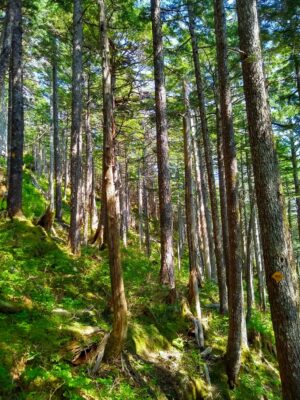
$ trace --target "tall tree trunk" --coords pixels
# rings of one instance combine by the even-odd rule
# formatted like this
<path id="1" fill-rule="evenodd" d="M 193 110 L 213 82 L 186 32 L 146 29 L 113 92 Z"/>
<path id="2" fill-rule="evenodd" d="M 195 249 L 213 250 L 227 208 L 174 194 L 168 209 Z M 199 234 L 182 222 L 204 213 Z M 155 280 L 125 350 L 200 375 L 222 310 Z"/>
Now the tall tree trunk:
<path id="1" fill-rule="evenodd" d="M 7 204 L 8 214 L 11 218 L 21 213 L 22 203 L 23 152 L 24 136 L 24 119 L 23 96 L 23 74 L 22 51 L 22 0 L 15 0 L 13 3 L 14 22 L 12 36 L 11 67 L 11 77 L 12 81 L 11 96 L 11 111 L 10 134 L 10 165 L 8 181 L 9 182 Z"/>
<path id="2" fill-rule="evenodd" d="M 124 168 L 123 163 L 119 162 L 120 182 L 120 191 L 119 195 L 120 201 L 120 208 L 121 222 L 120 231 L 123 244 L 126 249 L 127 245 L 127 219 L 126 200 L 125 183 Z"/>
<path id="3" fill-rule="evenodd" d="M 12 79 L 12 57 L 10 57 L 9 81 L 8 84 L 8 100 L 7 131 L 7 189 L 9 186 L 10 173 L 11 159 L 11 135 L 12 115 L 12 86 L 13 88 Z"/>
<path id="4" fill-rule="evenodd" d="M 50 202 L 50 211 L 52 215 L 54 215 L 55 207 L 55 192 L 54 171 L 54 133 L 53 120 L 50 127 L 49 148 L 50 152 L 49 167 L 49 175 L 48 177 L 49 181 L 48 194 Z M 52 106 L 51 104 L 51 110 L 53 114 Z"/>
<path id="5" fill-rule="evenodd" d="M 54 166 L 55 188 L 55 216 L 58 221 L 62 221 L 62 181 L 61 158 L 61 154 L 59 132 L 59 127 L 58 104 L 58 88 L 57 65 L 57 60 L 56 55 L 57 49 L 56 38 L 54 38 L 54 52 L 52 68 L 53 85 L 52 89 L 53 125 L 53 134 L 54 156 Z"/>
<path id="6" fill-rule="evenodd" d="M 285 222 L 282 191 L 280 181 L 277 157 L 275 149 L 271 123 L 271 119 L 264 79 L 256 0 L 237 0 L 238 26 L 242 59 L 244 86 L 254 175 L 264 258 L 267 285 L 276 344 L 284 400 L 293 400 L 299 398 L 300 388 L 300 343 L 299 290 L 293 257 L 291 253 L 288 232 Z"/>
<path id="7" fill-rule="evenodd" d="M 298 230 L 299 240 L 300 238 L 300 189 L 298 173 L 298 166 L 297 157 L 294 140 L 293 133 L 292 133 L 290 137 L 291 156 L 292 160 L 293 176 L 295 192 L 296 200 L 297 220 L 298 226 Z"/>
<path id="8" fill-rule="evenodd" d="M 228 304 L 226 282 L 226 275 L 225 266 L 223 260 L 219 221 L 217 197 L 213 170 L 211 146 L 206 117 L 205 101 L 202 78 L 196 34 L 195 33 L 195 22 L 192 4 L 188 1 L 189 30 L 191 38 L 195 73 L 198 99 L 202 134 L 204 147 L 209 189 L 211 208 L 213 226 L 214 242 L 215 255 L 216 261 L 219 291 L 220 303 L 220 312 L 223 313 L 227 312 Z"/>
<path id="9" fill-rule="evenodd" d="M 146 253 L 148 257 L 149 259 L 151 255 L 151 247 L 150 230 L 149 223 L 148 204 L 148 196 L 146 184 L 146 180 L 144 177 L 143 182 L 143 219 L 144 223 L 145 239 L 145 243 Z"/>
<path id="10" fill-rule="evenodd" d="M 209 251 L 211 271 L 211 279 L 216 280 L 216 268 L 215 257 L 214 240 L 212 218 L 209 203 L 208 187 L 206 170 L 205 169 L 205 164 L 203 160 L 202 149 L 202 143 L 199 134 L 196 139 L 197 145 L 197 151 L 196 158 L 197 156 L 200 171 L 201 185 L 203 204 L 206 224 L 207 230 L 207 235 L 209 246 Z"/>
<path id="11" fill-rule="evenodd" d="M 210 246 L 208 238 L 208 231 L 203 196 L 201 173 L 200 168 L 199 161 L 199 157 L 197 145 L 195 138 L 194 137 L 193 144 L 194 165 L 196 180 L 196 186 L 197 198 L 198 210 L 200 218 L 200 224 L 199 222 L 201 233 L 202 243 L 203 247 L 204 263 L 206 274 L 207 279 L 211 280 L 211 268 L 210 251 L 209 253 Z"/>
<path id="12" fill-rule="evenodd" d="M 81 191 L 82 175 L 81 156 L 82 112 L 82 42 L 83 38 L 82 7 L 81 0 L 74 0 L 73 21 L 73 54 L 72 77 L 72 116 L 71 139 L 71 209 L 70 232 L 70 237 L 71 251 L 75 254 L 80 252 L 80 237 L 81 215 Z"/>
<path id="13" fill-rule="evenodd" d="M 196 313 L 196 317 L 198 321 L 198 326 L 202 328 L 201 317 L 201 309 L 199 296 L 198 281 L 197 249 L 197 244 L 196 218 L 194 204 L 193 177 L 192 172 L 193 170 L 191 153 L 192 151 L 191 120 L 188 89 L 185 81 L 183 84 L 184 95 L 185 113 L 183 120 L 184 146 L 185 183 L 185 202 L 186 216 L 187 234 L 189 253 L 190 276 L 189 281 L 189 298 L 191 303 L 195 305 Z M 200 346 L 204 348 L 204 338 L 202 329 L 201 328 L 200 342 Z"/>
<path id="14" fill-rule="evenodd" d="M 14 0 L 9 0 L 7 3 L 6 13 L 5 18 L 3 31 L 1 36 L 0 51 L 0 94 L 5 80 L 5 74 L 9 65 L 10 56 L 12 44 L 12 37 L 13 33 L 14 25 L 19 23 L 14 21 L 16 8 L 15 10 Z M 18 15 L 15 16 L 18 18 Z"/>
<path id="15" fill-rule="evenodd" d="M 115 129 L 113 111 L 113 99 L 109 41 L 107 29 L 106 14 L 104 0 L 98 0 L 100 8 L 100 22 L 101 48 L 103 79 L 103 125 L 105 141 L 104 165 L 105 169 L 105 187 L 107 208 L 108 232 L 108 244 L 113 310 L 114 314 L 113 321 L 113 327 L 105 351 L 104 356 L 107 361 L 116 357 L 121 353 L 127 332 L 127 305 L 124 288 L 121 260 L 119 219 L 117 213 L 117 203 L 114 179 L 115 148 L 114 144 L 115 136 Z"/>
<path id="16" fill-rule="evenodd" d="M 155 84 L 156 118 L 157 142 L 158 174 L 160 214 L 161 255 L 161 262 L 160 279 L 162 284 L 166 284 L 170 286 L 171 290 L 175 291 L 174 263 L 173 256 L 173 226 L 172 211 L 169 167 L 168 154 L 168 136 L 167 127 L 166 104 L 166 93 L 164 83 L 164 69 L 163 44 L 161 28 L 160 5 L 160 0 L 151 0 L 152 29 L 153 37 L 154 72 Z"/>
<path id="17" fill-rule="evenodd" d="M 266 311 L 266 296 L 265 289 L 264 268 L 262 256 L 261 247 L 260 235 L 257 217 L 257 213 L 256 206 L 254 208 L 254 241 L 255 261 L 257 270 L 258 278 L 259 299 L 260 303 L 260 307 L 262 311 Z"/>
<path id="18" fill-rule="evenodd" d="M 91 106 L 90 85 L 90 74 L 88 74 L 87 81 L 87 91 L 86 108 L 85 117 L 86 153 L 85 176 L 85 217 L 84 236 L 84 240 L 86 244 L 88 240 L 89 229 L 92 223 L 93 213 L 93 173 L 94 175 L 93 166 L 93 143 L 90 122 L 90 110 Z"/>
<path id="19" fill-rule="evenodd" d="M 215 31 L 217 47 L 217 65 L 220 96 L 220 105 L 221 127 L 222 133 L 226 188 L 228 231 L 229 243 L 230 241 L 229 252 L 228 285 L 229 299 L 229 327 L 226 358 L 226 367 L 229 384 L 232 388 L 236 384 L 241 362 L 242 317 L 243 300 L 242 297 L 242 270 L 240 256 L 239 242 L 240 224 L 237 173 L 237 165 L 235 139 L 234 135 L 233 126 L 230 82 L 227 64 L 227 44 L 226 29 L 225 10 L 223 0 L 214 0 Z"/>
<path id="20" fill-rule="evenodd" d="M 217 116 L 216 114 L 217 122 L 217 155 L 218 161 L 219 183 L 220 209 L 221 215 L 222 231 L 223 249 L 224 259 L 226 270 L 226 280 L 228 292 L 229 297 L 229 270 L 230 266 L 229 255 L 229 239 L 228 226 L 227 203 L 226 190 L 225 175 L 224 164 L 223 145 L 223 141 L 221 127 L 220 112 L 218 103 L 216 100 Z"/>
<path id="21" fill-rule="evenodd" d="M 141 169 L 141 165 L 139 163 L 138 174 L 138 216 L 139 236 L 139 244 L 141 250 L 143 245 L 144 240 L 143 223 L 143 181 Z"/>

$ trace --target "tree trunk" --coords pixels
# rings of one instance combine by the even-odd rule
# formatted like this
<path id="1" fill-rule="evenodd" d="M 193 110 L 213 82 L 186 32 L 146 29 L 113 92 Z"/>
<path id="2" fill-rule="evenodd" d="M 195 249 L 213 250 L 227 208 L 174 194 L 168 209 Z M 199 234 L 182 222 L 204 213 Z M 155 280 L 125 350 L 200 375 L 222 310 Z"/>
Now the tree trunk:
<path id="1" fill-rule="evenodd" d="M 255 260 L 258 277 L 258 283 L 259 295 L 260 307 L 265 313 L 266 309 L 266 296 L 265 289 L 264 268 L 262 256 L 261 247 L 260 235 L 257 217 L 257 211 L 255 206 L 254 211 L 254 242 Z"/>
<path id="2" fill-rule="evenodd" d="M 189 288 L 189 299 L 191 304 L 195 304 L 196 313 L 196 317 L 198 321 L 198 325 L 202 328 L 201 317 L 201 309 L 199 296 L 198 281 L 197 249 L 197 241 L 196 218 L 194 204 L 193 177 L 192 172 L 193 170 L 191 152 L 193 151 L 192 147 L 191 126 L 191 120 L 188 89 L 185 81 L 183 84 L 184 95 L 185 113 L 183 120 L 184 146 L 185 183 L 185 202 L 186 216 L 187 234 L 189 253 L 189 265 L 190 269 Z M 201 341 L 200 346 L 204 348 L 204 336 L 201 328 Z"/>
<path id="3" fill-rule="evenodd" d="M 5 80 L 5 76 L 9 63 L 12 45 L 12 39 L 14 26 L 19 23 L 14 21 L 16 9 L 13 0 L 8 0 L 7 5 L 5 19 L 4 23 L 3 32 L 1 36 L 0 62 L 0 94 Z M 16 13 L 16 18 L 20 18 L 19 17 Z"/>
<path id="4" fill-rule="evenodd" d="M 93 143 L 90 122 L 90 108 L 91 104 L 90 89 L 90 74 L 88 74 L 87 81 L 87 97 L 86 101 L 85 124 L 86 146 L 86 153 L 85 176 L 85 217 L 84 236 L 84 240 L 86 244 L 88 241 L 88 237 L 91 225 L 92 225 L 93 211 L 93 173 L 94 175 L 93 166 Z"/>
<path id="5" fill-rule="evenodd" d="M 151 0 L 152 29 L 153 37 L 154 70 L 155 86 L 156 116 L 157 144 L 158 179 L 159 191 L 160 217 L 161 253 L 161 262 L 160 279 L 162 284 L 170 285 L 171 290 L 175 291 L 174 263 L 173 256 L 173 226 L 172 211 L 169 167 L 168 154 L 168 139 L 166 109 L 166 95 L 164 83 L 164 61 L 162 49 L 163 45 L 161 28 L 160 5 L 160 0 Z"/>
<path id="6" fill-rule="evenodd" d="M 226 282 L 226 274 L 223 259 L 220 231 L 217 199 L 213 168 L 211 146 L 206 117 L 205 101 L 199 57 L 196 35 L 195 34 L 195 22 L 193 12 L 192 4 L 188 2 L 189 29 L 192 43 L 193 57 L 196 81 L 198 99 L 203 140 L 208 180 L 212 216 L 213 228 L 214 244 L 217 272 L 220 301 L 220 312 L 223 313 L 227 312 L 228 304 Z"/>
<path id="7" fill-rule="evenodd" d="M 203 187 L 199 162 L 199 156 L 196 141 L 194 137 L 193 144 L 194 165 L 196 180 L 196 186 L 198 209 L 199 214 L 200 218 L 200 223 L 199 223 L 201 231 L 202 244 L 203 250 L 205 271 L 206 273 L 206 278 L 210 280 L 212 276 L 211 271 L 211 262 L 209 248 L 210 250 L 210 245 L 208 237 L 208 230 L 204 204 L 203 193 L 202 187 Z"/>
<path id="8" fill-rule="evenodd" d="M 297 157 L 294 140 L 293 134 L 291 134 L 290 139 L 291 153 L 293 173 L 294 186 L 295 192 L 296 202 L 297 218 L 298 230 L 299 240 L 300 238 L 300 189 L 298 173 L 298 166 Z"/>
<path id="9" fill-rule="evenodd" d="M 7 204 L 8 214 L 11 218 L 22 213 L 22 193 L 23 161 L 24 127 L 23 89 L 23 74 L 22 51 L 22 0 L 14 0 L 13 5 L 14 21 L 12 37 L 11 66 L 11 77 L 12 81 L 11 96 L 11 111 L 10 134 L 10 161 L 9 176 L 8 180 L 9 184 L 8 191 Z"/>
<path id="10" fill-rule="evenodd" d="M 125 179 L 123 163 L 119 162 L 120 182 L 120 191 L 119 195 L 120 201 L 120 208 L 121 222 L 120 231 L 123 244 L 126 249 L 127 245 L 127 217 L 126 202 Z"/>
<path id="11" fill-rule="evenodd" d="M 223 150 L 226 188 L 228 237 L 230 243 L 229 250 L 228 286 L 229 314 L 229 327 L 226 358 L 226 367 L 229 385 L 233 388 L 236 384 L 241 362 L 242 317 L 243 300 L 242 297 L 242 271 L 239 247 L 240 223 L 238 191 L 236 150 L 233 126 L 230 82 L 227 64 L 227 44 L 226 29 L 225 10 L 223 0 L 214 0 L 215 31 L 217 48 L 217 65 L 220 96 L 220 106 L 221 126 L 223 142 Z"/>
<path id="12" fill-rule="evenodd" d="M 121 262 L 120 245 L 120 238 L 119 219 L 117 213 L 117 203 L 114 179 L 115 148 L 114 144 L 115 136 L 115 130 L 113 112 L 113 99 L 109 41 L 107 30 L 106 15 L 104 0 L 98 0 L 100 8 L 100 31 L 101 39 L 100 44 L 102 59 L 103 83 L 103 125 L 105 141 L 104 165 L 105 169 L 105 186 L 108 227 L 108 244 L 113 310 L 114 314 L 112 331 L 105 349 L 104 358 L 108 361 L 119 356 L 122 350 L 127 331 L 127 304 L 125 295 Z"/>
<path id="13" fill-rule="evenodd" d="M 264 79 L 256 0 L 237 0 L 238 24 L 242 61 L 245 95 L 254 175 L 264 258 L 267 285 L 276 344 L 284 400 L 293 400 L 299 398 L 300 388 L 300 343 L 299 290 L 293 257 L 291 253 L 288 232 L 285 222 L 282 191 L 280 181 L 277 157 L 274 147 L 270 113 Z"/>
<path id="14" fill-rule="evenodd" d="M 82 177 L 81 154 L 81 126 L 82 120 L 81 116 L 82 112 L 82 50 L 83 30 L 81 0 L 74 0 L 73 21 L 73 54 L 72 77 L 72 116 L 71 139 L 71 209 L 70 232 L 70 237 L 71 251 L 75 254 L 80 252 L 80 237 L 81 215 L 81 189 Z"/>
<path id="15" fill-rule="evenodd" d="M 141 165 L 139 165 L 138 172 L 138 216 L 139 236 L 139 245 L 141 251 L 143 244 L 144 240 L 143 223 L 143 180 L 141 170 Z"/>
<path id="16" fill-rule="evenodd" d="M 53 122 L 53 134 L 54 156 L 54 166 L 55 188 L 55 216 L 58 221 L 62 221 L 62 182 L 61 159 L 61 154 L 59 132 L 59 127 L 58 104 L 58 88 L 57 65 L 56 51 L 57 52 L 56 38 L 54 38 L 54 52 L 52 68 L 53 84 L 52 92 Z"/>

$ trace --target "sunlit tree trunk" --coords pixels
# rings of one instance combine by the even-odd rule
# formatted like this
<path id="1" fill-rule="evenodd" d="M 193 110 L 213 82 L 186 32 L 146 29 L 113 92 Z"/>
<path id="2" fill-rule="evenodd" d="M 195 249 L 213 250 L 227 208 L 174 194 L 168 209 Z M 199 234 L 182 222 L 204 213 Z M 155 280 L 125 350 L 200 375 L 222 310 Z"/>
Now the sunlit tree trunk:
<path id="1" fill-rule="evenodd" d="M 214 0 L 215 31 L 217 47 L 217 64 L 220 98 L 220 107 L 221 127 L 223 143 L 224 164 L 226 188 L 228 237 L 230 245 L 228 251 L 229 260 L 228 277 L 228 290 L 229 294 L 228 298 L 229 308 L 229 327 L 226 357 L 226 368 L 230 387 L 235 386 L 241 362 L 242 316 L 243 301 L 242 296 L 242 270 L 239 245 L 240 223 L 238 191 L 236 150 L 233 124 L 230 83 L 227 62 L 227 44 L 226 29 L 225 10 L 223 0 Z"/>
<path id="2" fill-rule="evenodd" d="M 191 38 L 195 73 L 198 99 L 202 134 L 203 140 L 207 172 L 210 200 L 212 217 L 215 255 L 219 290 L 220 304 L 220 312 L 225 313 L 228 307 L 225 266 L 223 260 L 222 248 L 220 230 L 217 198 L 214 175 L 212 160 L 212 156 L 211 143 L 207 125 L 205 99 L 202 78 L 196 34 L 195 33 L 195 22 L 193 10 L 193 5 L 188 1 L 188 17 L 189 30 Z"/>
<path id="3" fill-rule="evenodd" d="M 113 310 L 114 314 L 112 331 L 105 349 L 104 358 L 108 361 L 119 356 L 122 350 L 127 331 L 127 305 L 124 288 L 121 260 L 120 245 L 120 234 L 119 219 L 117 213 L 117 202 L 114 178 L 115 148 L 115 129 L 113 111 L 113 98 L 111 68 L 110 57 L 110 48 L 107 27 L 105 5 L 103 0 L 98 0 L 100 8 L 100 34 L 101 38 L 100 43 L 102 60 L 103 82 L 102 86 L 103 94 L 103 126 L 105 141 L 104 166 L 105 185 L 108 231 L 108 244 L 111 284 Z"/>
<path id="4" fill-rule="evenodd" d="M 245 95 L 255 184 L 264 258 L 267 285 L 276 344 L 282 386 L 283 398 L 287 400 L 293 400 L 299 398 L 300 388 L 300 342 L 299 291 L 294 262 L 290 247 L 288 231 L 285 220 L 282 189 L 280 181 L 277 157 L 274 145 L 271 122 L 271 118 L 264 78 L 256 0 L 237 0 L 238 24 L 242 62 Z"/>
<path id="5" fill-rule="evenodd" d="M 159 189 L 160 221 L 161 249 L 161 262 L 160 279 L 162 284 L 169 285 L 171 290 L 175 292 L 174 264 L 173 255 L 173 226 L 172 211 L 169 167 L 168 154 L 168 138 L 166 108 L 166 94 L 164 82 L 164 70 L 163 45 L 161 28 L 160 5 L 160 0 L 151 0 L 152 29 L 153 37 L 154 72 L 155 88 L 156 114 L 157 146 L 158 181 Z"/>
<path id="6" fill-rule="evenodd" d="M 196 313 L 196 317 L 198 320 L 198 326 L 202 327 L 201 318 L 201 308 L 199 294 L 198 281 L 199 277 L 198 275 L 199 271 L 197 263 L 197 241 L 196 218 L 194 204 L 193 176 L 192 174 L 193 170 L 191 153 L 193 152 L 192 145 L 191 117 L 190 112 L 188 88 L 185 81 L 183 84 L 184 95 L 185 113 L 183 120 L 184 146 L 185 183 L 185 206 L 186 214 L 187 236 L 189 252 L 189 264 L 190 268 L 189 287 L 189 298 L 191 303 L 195 305 Z M 202 330 L 201 333 L 201 347 L 204 347 L 204 338 Z"/>

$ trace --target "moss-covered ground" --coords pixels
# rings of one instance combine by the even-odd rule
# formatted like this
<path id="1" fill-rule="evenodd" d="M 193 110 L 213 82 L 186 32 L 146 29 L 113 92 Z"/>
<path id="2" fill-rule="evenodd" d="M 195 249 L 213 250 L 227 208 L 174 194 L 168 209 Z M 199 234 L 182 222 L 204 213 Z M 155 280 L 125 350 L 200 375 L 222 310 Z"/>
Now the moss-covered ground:
<path id="1" fill-rule="evenodd" d="M 209 281 L 201 289 L 201 299 L 204 315 L 206 346 L 212 348 L 212 352 L 206 361 L 212 385 L 207 384 L 204 365 L 196 345 L 191 325 L 181 317 L 180 303 L 169 305 L 164 302 L 168 292 L 158 284 L 159 260 L 158 248 L 154 246 L 150 261 L 139 248 L 137 237 L 131 232 L 127 249 L 122 249 L 122 259 L 127 297 L 129 305 L 129 325 L 128 336 L 123 357 L 113 365 L 102 364 L 96 376 L 92 376 L 89 363 L 72 363 L 75 349 L 91 349 L 111 327 L 110 288 L 107 253 L 94 247 L 83 248 L 81 256 L 75 257 L 70 254 L 66 241 L 67 235 L 59 225 L 55 227 L 58 238 L 52 237 L 33 223 L 45 210 L 47 202 L 41 191 L 33 185 L 31 172 L 26 169 L 24 179 L 24 219 L 9 221 L 3 212 L 0 222 L 0 318 L 0 399 L 30 399 L 39 400 L 54 399 L 188 399 L 199 398 L 222 399 L 280 399 L 280 382 L 273 350 L 273 337 L 269 316 L 255 310 L 249 328 L 252 333 L 250 349 L 244 352 L 239 385 L 233 392 L 228 389 L 224 367 L 224 355 L 226 347 L 227 317 L 221 317 L 211 304 L 217 303 L 217 286 Z M 186 294 L 188 273 L 187 262 L 184 262 L 181 271 L 177 271 L 177 283 L 179 295 Z M 46 191 L 47 180 L 40 180 L 39 185 Z M 65 205 L 66 214 L 69 208 Z"/>

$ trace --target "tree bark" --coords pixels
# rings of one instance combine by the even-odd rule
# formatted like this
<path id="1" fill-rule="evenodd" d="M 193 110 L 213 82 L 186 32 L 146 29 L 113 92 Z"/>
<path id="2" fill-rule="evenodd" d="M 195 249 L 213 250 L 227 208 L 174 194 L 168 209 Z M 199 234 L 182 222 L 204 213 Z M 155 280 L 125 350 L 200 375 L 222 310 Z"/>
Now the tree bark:
<path id="1" fill-rule="evenodd" d="M 90 93 L 90 74 L 88 74 L 87 79 L 87 91 L 86 106 L 85 119 L 86 151 L 85 178 L 85 217 L 84 236 L 84 240 L 86 244 L 88 241 L 88 235 L 90 230 L 92 230 L 93 206 L 93 177 L 94 173 L 93 166 L 93 143 L 91 130 L 90 119 L 91 98 Z"/>
<path id="2" fill-rule="evenodd" d="M 196 313 L 196 317 L 198 321 L 198 324 L 201 328 L 201 341 L 200 346 L 204 348 L 204 339 L 201 320 L 201 308 L 199 296 L 198 281 L 198 271 L 199 271 L 197 263 L 197 241 L 196 218 L 194 204 L 193 177 L 192 171 L 193 171 L 191 152 L 193 151 L 192 145 L 191 128 L 191 120 L 188 89 L 185 81 L 183 84 L 184 95 L 185 113 L 183 120 L 184 146 L 185 183 L 185 202 L 186 216 L 187 234 L 189 253 L 189 265 L 190 269 L 189 288 L 189 299 L 191 304 L 195 304 Z"/>
<path id="3" fill-rule="evenodd" d="M 293 133 L 292 133 L 290 137 L 291 156 L 292 160 L 293 175 L 294 185 L 296 200 L 297 220 L 298 228 L 298 232 L 299 238 L 300 240 L 300 189 L 298 173 L 298 166 L 297 157 L 294 140 Z"/>
<path id="4" fill-rule="evenodd" d="M 205 210 L 203 195 L 201 174 L 199 162 L 199 157 L 197 145 L 195 138 L 194 137 L 193 144 L 194 166 L 196 179 L 196 183 L 197 201 L 200 220 L 199 224 L 200 226 L 202 243 L 206 278 L 210 280 L 212 276 L 211 272 L 211 268 L 210 251 L 209 253 L 210 246 L 208 236 L 208 230 L 206 217 Z"/>
<path id="5" fill-rule="evenodd" d="M 155 80 L 156 121 L 157 139 L 158 182 L 159 188 L 160 220 L 161 254 L 161 260 L 160 279 L 162 284 L 170 285 L 171 290 L 175 290 L 174 264 L 173 255 L 173 226 L 172 211 L 169 167 L 168 154 L 168 138 L 166 108 L 166 94 L 164 82 L 164 69 L 163 46 L 161 27 L 160 6 L 160 0 L 151 0 L 152 31 L 153 35 L 154 76 Z"/>
<path id="6" fill-rule="evenodd" d="M 100 44 L 102 60 L 103 82 L 103 125 L 105 141 L 104 164 L 105 169 L 104 174 L 108 228 L 108 244 L 113 310 L 114 314 L 112 331 L 105 349 L 104 358 L 107 361 L 115 358 L 119 356 L 122 350 L 127 331 L 127 305 L 124 288 L 121 260 L 119 219 L 117 213 L 117 202 L 114 178 L 115 150 L 115 129 L 113 111 L 113 99 L 109 41 L 107 29 L 106 14 L 104 0 L 98 0 L 100 8 L 100 33 L 101 37 Z"/>
<path id="7" fill-rule="evenodd" d="M 13 0 L 8 0 L 7 5 L 5 19 L 3 31 L 1 38 L 0 63 L 0 93 L 5 80 L 5 76 L 8 66 L 9 68 L 9 63 L 12 44 L 12 38 L 15 21 L 14 23 L 15 11 L 16 11 Z M 18 15 L 15 16 L 18 18 Z"/>
<path id="8" fill-rule="evenodd" d="M 23 73 L 22 50 L 22 0 L 14 0 L 12 7 L 13 7 L 14 21 L 12 36 L 11 67 L 11 80 L 12 84 L 11 93 L 11 110 L 10 133 L 10 161 L 9 176 L 8 180 L 9 184 L 8 191 L 7 204 L 8 214 L 11 218 L 22 213 L 22 194 L 23 162 L 24 127 L 23 89 Z"/>
<path id="9" fill-rule="evenodd" d="M 188 0 L 189 31 L 191 38 L 195 73 L 198 99 L 202 133 L 205 155 L 209 189 L 211 208 L 213 226 L 214 244 L 216 262 L 220 302 L 220 312 L 223 313 L 227 312 L 228 306 L 225 266 L 223 260 L 218 211 L 218 207 L 212 160 L 211 143 L 207 125 L 205 103 L 201 69 L 199 59 L 199 55 L 195 30 L 195 22 L 192 5 Z"/>
<path id="10" fill-rule="evenodd" d="M 61 158 L 61 154 L 59 132 L 59 127 L 58 104 L 58 88 L 57 65 L 57 56 L 56 58 L 57 49 L 56 38 L 54 38 L 54 47 L 53 45 L 54 54 L 52 64 L 52 91 L 53 131 L 54 158 L 54 170 L 55 192 L 55 215 L 56 219 L 60 222 L 62 221 L 62 181 Z"/>
<path id="11" fill-rule="evenodd" d="M 299 399 L 300 387 L 300 343 L 299 290 L 293 257 L 290 250 L 289 237 L 284 214 L 283 199 L 276 152 L 274 146 L 270 113 L 264 79 L 256 0 L 237 0 L 238 24 L 242 62 L 245 95 L 254 175 L 264 258 L 267 285 L 276 344 L 282 386 L 283 398 L 286 400 Z"/>
<path id="12" fill-rule="evenodd" d="M 223 0 L 214 0 L 215 31 L 217 48 L 217 63 L 220 97 L 220 109 L 224 162 L 226 188 L 228 237 L 230 243 L 228 255 L 229 261 L 228 275 L 229 325 L 226 359 L 226 367 L 229 385 L 233 388 L 236 384 L 241 362 L 242 317 L 243 300 L 242 297 L 242 271 L 239 246 L 240 224 L 237 173 L 237 165 L 235 139 L 234 135 L 232 111 L 230 82 L 227 64 L 227 42 L 226 29 L 225 10 Z"/>
<path id="13" fill-rule="evenodd" d="M 81 215 L 81 188 L 82 176 L 81 153 L 82 116 L 81 118 L 82 110 L 82 46 L 83 34 L 82 11 L 82 7 L 81 0 L 74 0 L 73 21 L 73 54 L 72 77 L 72 116 L 71 139 L 71 209 L 70 232 L 70 237 L 71 251 L 75 254 L 80 252 L 80 237 Z"/>

